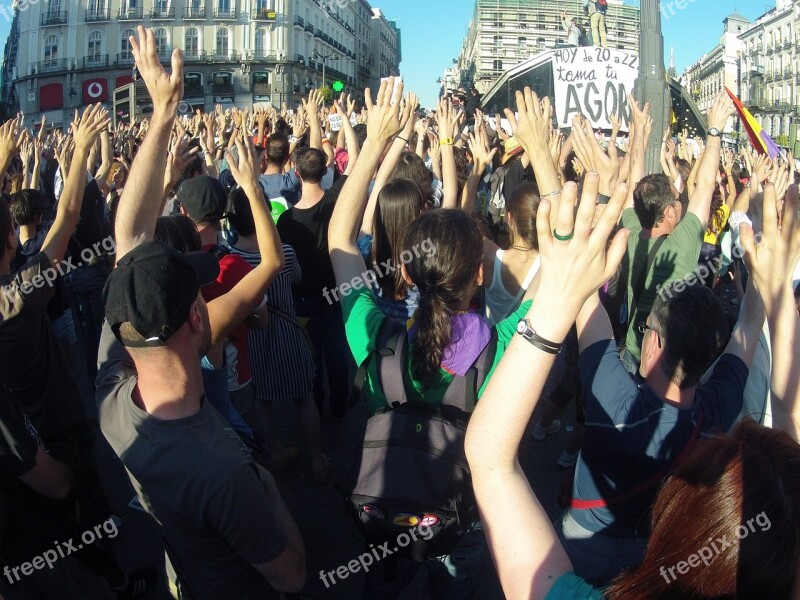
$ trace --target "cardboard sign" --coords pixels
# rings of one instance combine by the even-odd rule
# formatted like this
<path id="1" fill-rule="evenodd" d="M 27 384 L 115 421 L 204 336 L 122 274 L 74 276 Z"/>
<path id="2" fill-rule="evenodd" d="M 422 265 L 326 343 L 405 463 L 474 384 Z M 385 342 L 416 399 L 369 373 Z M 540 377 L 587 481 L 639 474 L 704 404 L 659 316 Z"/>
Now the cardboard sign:
<path id="1" fill-rule="evenodd" d="M 553 60 L 553 68 L 556 116 L 559 127 L 571 127 L 573 117 L 582 113 L 590 122 L 594 129 L 611 129 L 610 116 L 616 114 L 621 120 L 621 131 L 627 131 L 630 118 L 627 95 L 632 92 L 638 73 L 639 60 L 637 56 L 620 50 L 600 47 L 578 47 L 556 50 Z"/>
<path id="2" fill-rule="evenodd" d="M 331 130 L 337 132 L 342 129 L 343 123 L 341 117 L 337 114 L 331 114 L 327 116 L 331 127 Z"/>

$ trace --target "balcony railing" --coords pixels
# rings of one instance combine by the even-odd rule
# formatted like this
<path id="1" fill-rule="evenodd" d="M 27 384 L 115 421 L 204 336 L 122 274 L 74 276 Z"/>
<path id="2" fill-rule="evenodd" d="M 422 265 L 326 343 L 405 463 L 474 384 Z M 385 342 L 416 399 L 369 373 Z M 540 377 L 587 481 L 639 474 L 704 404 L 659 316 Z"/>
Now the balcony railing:
<path id="1" fill-rule="evenodd" d="M 201 61 L 206 60 L 205 53 L 195 49 L 191 50 L 184 50 L 183 57 L 185 62 L 197 62 Z"/>
<path id="2" fill-rule="evenodd" d="M 295 62 L 297 62 L 301 64 L 301 65 L 305 65 L 305 58 L 303 55 L 297 54 L 295 56 Z"/>
<path id="3" fill-rule="evenodd" d="M 83 58 L 83 68 L 85 69 L 92 68 L 109 67 L 109 58 L 107 54 L 103 55 L 99 55 L 87 56 Z"/>
<path id="4" fill-rule="evenodd" d="M 315 27 L 310 22 L 305 24 L 305 31 L 313 34 L 315 30 Z"/>
<path id="5" fill-rule="evenodd" d="M 62 58 L 63 59 L 49 59 L 35 63 L 32 69 L 32 74 L 65 71 L 69 69 L 71 60 Z"/>
<path id="6" fill-rule="evenodd" d="M 212 94 L 234 94 L 234 85 L 231 83 L 212 83 Z"/>
<path id="7" fill-rule="evenodd" d="M 767 55 L 771 55 L 774 51 L 774 48 L 772 44 L 767 44 L 765 48 L 765 51 Z"/>
<path id="8" fill-rule="evenodd" d="M 116 56 L 116 65 L 132 65 L 134 62 L 134 58 L 131 52 L 125 53 L 118 53 Z"/>
<path id="9" fill-rule="evenodd" d="M 214 12 L 214 19 L 235 20 L 237 17 L 237 12 L 235 7 L 232 6 L 226 9 L 223 9 L 219 7 L 215 7 Z"/>
<path id="10" fill-rule="evenodd" d="M 68 15 L 67 11 L 54 11 L 48 12 L 42 14 L 40 18 L 40 26 L 62 25 L 67 23 Z"/>
<path id="11" fill-rule="evenodd" d="M 265 22 L 275 22 L 277 18 L 277 11 L 269 8 L 254 8 L 252 14 L 252 18 L 254 21 Z"/>
<path id="12" fill-rule="evenodd" d="M 276 62 L 278 57 L 276 53 L 263 49 L 258 49 L 253 52 L 252 57 L 253 60 L 259 61 Z"/>
<path id="13" fill-rule="evenodd" d="M 304 28 L 305 24 L 303 17 L 297 16 L 295 16 L 294 23 L 295 26 L 300 26 L 298 27 Z"/>
<path id="14" fill-rule="evenodd" d="M 206 16 L 206 10 L 205 6 L 186 6 L 183 11 L 183 20 L 205 20 Z"/>
<path id="15" fill-rule="evenodd" d="M 783 43 L 783 48 L 786 49 L 790 49 L 792 45 L 792 41 L 790 39 L 786 39 Z"/>
<path id="16" fill-rule="evenodd" d="M 118 20 L 122 21 L 141 20 L 143 19 L 143 7 L 126 7 L 122 8 L 118 11 Z"/>
<path id="17" fill-rule="evenodd" d="M 240 56 L 238 52 L 234 51 L 230 51 L 224 52 L 218 49 L 214 53 L 210 55 L 206 58 L 215 62 L 236 62 L 240 60 Z"/>
<path id="18" fill-rule="evenodd" d="M 174 19 L 176 12 L 174 6 L 169 6 L 167 7 L 154 7 L 151 13 L 151 19 L 155 20 L 164 19 Z"/>
<path id="19" fill-rule="evenodd" d="M 171 62 L 172 50 L 170 49 L 162 49 L 157 52 L 160 62 L 167 64 Z"/>
<path id="20" fill-rule="evenodd" d="M 203 85 L 184 85 L 184 92 L 183 94 L 184 98 L 190 97 L 201 97 L 205 96 L 205 90 Z"/>
<path id="21" fill-rule="evenodd" d="M 87 10 L 85 14 L 85 22 L 91 22 L 110 21 L 111 15 L 110 8 L 102 8 L 98 9 Z"/>

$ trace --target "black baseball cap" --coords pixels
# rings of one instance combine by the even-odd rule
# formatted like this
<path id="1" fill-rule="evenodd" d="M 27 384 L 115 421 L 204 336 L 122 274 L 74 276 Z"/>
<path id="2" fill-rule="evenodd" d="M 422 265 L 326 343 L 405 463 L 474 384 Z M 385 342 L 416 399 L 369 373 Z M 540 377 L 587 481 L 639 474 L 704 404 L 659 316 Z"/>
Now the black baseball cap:
<path id="1" fill-rule="evenodd" d="M 182 254 L 160 242 L 148 241 L 136 247 L 120 259 L 108 278 L 103 291 L 106 318 L 117 338 L 125 345 L 131 347 L 152 347 L 163 346 L 168 338 L 179 329 L 188 319 L 190 307 L 196 300 L 200 287 L 215 281 L 219 273 L 219 265 L 215 256 L 207 252 L 197 252 Z M 122 340 L 119 334 L 119 325 L 128 321 L 145 341 Z"/>
<path id="2" fill-rule="evenodd" d="M 215 223 L 221 220 L 224 216 L 227 204 L 227 194 L 225 188 L 219 180 L 208 176 L 197 176 L 186 180 L 180 185 L 177 191 L 178 200 L 190 218 L 197 223 Z"/>

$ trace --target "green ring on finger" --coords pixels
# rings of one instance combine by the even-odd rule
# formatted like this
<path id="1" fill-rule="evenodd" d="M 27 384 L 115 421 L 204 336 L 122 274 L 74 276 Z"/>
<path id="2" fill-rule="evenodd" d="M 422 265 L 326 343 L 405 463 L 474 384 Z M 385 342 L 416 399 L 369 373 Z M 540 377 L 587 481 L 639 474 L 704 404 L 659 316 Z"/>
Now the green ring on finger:
<path id="1" fill-rule="evenodd" d="M 556 240 L 561 241 L 570 241 L 574 236 L 574 229 L 573 231 L 566 235 L 559 235 L 555 229 L 553 231 L 553 235 Z"/>

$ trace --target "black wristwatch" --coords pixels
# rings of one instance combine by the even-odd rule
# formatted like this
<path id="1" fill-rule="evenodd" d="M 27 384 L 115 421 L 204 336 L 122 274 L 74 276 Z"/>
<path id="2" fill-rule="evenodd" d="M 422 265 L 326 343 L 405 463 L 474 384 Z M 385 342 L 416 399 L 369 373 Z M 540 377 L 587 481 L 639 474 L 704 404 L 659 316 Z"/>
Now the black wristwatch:
<path id="1" fill-rule="evenodd" d="M 529 321 L 523 318 L 519 322 L 517 328 L 517 333 L 519 334 L 535 347 L 547 353 L 554 354 L 558 354 L 562 348 L 563 344 L 551 342 L 539 336 L 531 326 Z"/>
<path id="2" fill-rule="evenodd" d="M 707 131 L 707 135 L 713 137 L 721 137 L 722 134 L 720 130 L 714 127 L 712 127 Z"/>

